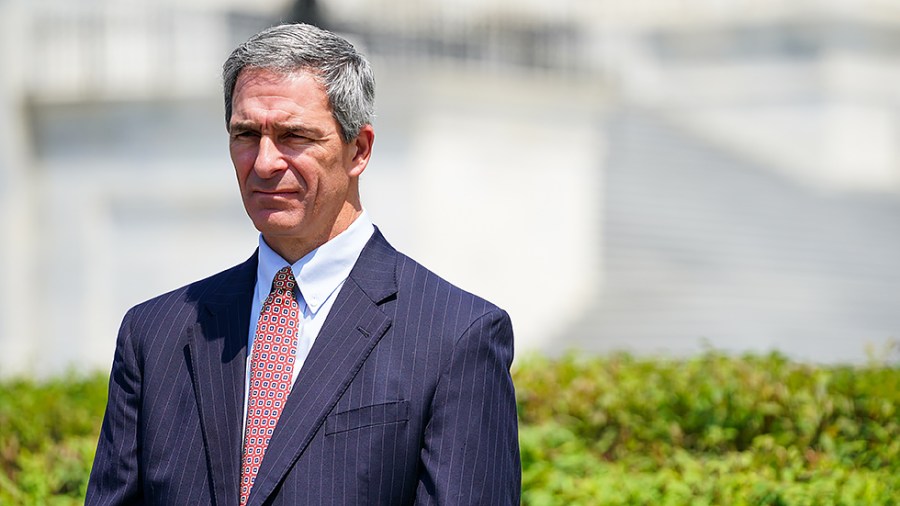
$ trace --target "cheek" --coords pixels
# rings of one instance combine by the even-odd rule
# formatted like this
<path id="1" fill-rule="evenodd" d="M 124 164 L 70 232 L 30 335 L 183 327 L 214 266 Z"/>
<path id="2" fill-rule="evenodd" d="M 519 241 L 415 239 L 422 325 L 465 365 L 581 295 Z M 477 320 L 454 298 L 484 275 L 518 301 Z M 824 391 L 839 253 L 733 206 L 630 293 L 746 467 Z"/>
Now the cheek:
<path id="1" fill-rule="evenodd" d="M 248 163 L 247 157 L 238 155 L 239 156 L 232 155 L 231 159 L 236 171 L 240 174 L 245 174 L 249 171 L 253 164 Z"/>
<path id="2" fill-rule="evenodd" d="M 233 165 L 240 179 L 244 179 L 250 171 L 251 171 L 256 158 L 255 150 L 246 148 L 232 146 L 230 149 L 230 157 Z"/>
<path id="3" fill-rule="evenodd" d="M 291 174 L 287 177 L 293 177 L 297 179 L 300 185 L 307 189 L 311 193 L 318 193 L 327 192 L 329 187 L 333 186 L 331 170 L 327 160 L 310 151 L 306 151 L 291 157 L 289 163 L 293 170 L 289 171 Z"/>

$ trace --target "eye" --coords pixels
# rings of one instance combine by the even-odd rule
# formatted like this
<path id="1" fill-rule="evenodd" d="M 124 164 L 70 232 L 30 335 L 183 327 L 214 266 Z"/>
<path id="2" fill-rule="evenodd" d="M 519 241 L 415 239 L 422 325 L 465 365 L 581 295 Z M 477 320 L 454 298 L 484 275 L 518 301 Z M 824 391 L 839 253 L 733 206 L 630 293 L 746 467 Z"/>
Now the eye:
<path id="1" fill-rule="evenodd" d="M 283 137 L 288 140 L 299 141 L 305 141 L 309 140 L 309 137 L 305 135 L 301 132 L 295 131 L 288 131 Z"/>
<path id="2" fill-rule="evenodd" d="M 243 140 L 254 139 L 260 135 L 252 130 L 245 130 L 233 130 L 231 133 L 231 140 Z"/>

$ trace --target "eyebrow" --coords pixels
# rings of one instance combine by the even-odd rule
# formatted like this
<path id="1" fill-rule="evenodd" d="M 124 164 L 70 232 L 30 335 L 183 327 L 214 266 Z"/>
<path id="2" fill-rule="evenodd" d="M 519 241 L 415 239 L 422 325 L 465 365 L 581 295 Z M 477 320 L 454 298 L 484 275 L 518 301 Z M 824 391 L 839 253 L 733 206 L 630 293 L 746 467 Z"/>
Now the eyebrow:
<path id="1" fill-rule="evenodd" d="M 283 123 L 276 123 L 273 125 L 276 130 L 296 133 L 313 138 L 320 138 L 326 135 L 318 129 L 310 127 L 300 123 L 285 122 Z M 259 123 L 252 121 L 237 121 L 229 125 L 229 132 L 254 131 L 259 130 Z"/>

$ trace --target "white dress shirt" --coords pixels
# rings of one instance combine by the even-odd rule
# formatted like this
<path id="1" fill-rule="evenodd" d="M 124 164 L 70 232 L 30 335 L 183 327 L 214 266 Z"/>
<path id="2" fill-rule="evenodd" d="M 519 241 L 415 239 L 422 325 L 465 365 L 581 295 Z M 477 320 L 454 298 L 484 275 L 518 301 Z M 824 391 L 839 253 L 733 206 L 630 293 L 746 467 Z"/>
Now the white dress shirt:
<path id="1" fill-rule="evenodd" d="M 298 376 L 313 344 L 338 294 L 364 247 L 374 232 L 374 227 L 365 210 L 348 228 L 337 236 L 309 253 L 290 266 L 298 287 L 296 294 L 299 307 L 298 337 L 293 370 L 292 386 Z M 289 263 L 269 247 L 260 234 L 259 242 L 257 278 L 251 306 L 251 314 L 248 339 L 248 354 L 245 367 L 244 418 L 246 424 L 246 409 L 250 377 L 250 367 L 257 324 L 262 307 L 270 292 L 275 274 Z"/>

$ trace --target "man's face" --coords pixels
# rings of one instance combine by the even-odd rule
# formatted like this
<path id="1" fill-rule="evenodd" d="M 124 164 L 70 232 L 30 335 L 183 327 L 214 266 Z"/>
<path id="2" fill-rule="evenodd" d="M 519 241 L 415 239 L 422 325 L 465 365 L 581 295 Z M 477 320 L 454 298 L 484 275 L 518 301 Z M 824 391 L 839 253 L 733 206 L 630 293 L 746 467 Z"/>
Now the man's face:
<path id="1" fill-rule="evenodd" d="M 304 244 L 306 252 L 334 237 L 348 225 L 359 211 L 357 179 L 367 163 L 373 136 L 371 126 L 366 126 L 355 141 L 346 144 L 341 137 L 339 124 L 334 118 L 323 86 L 309 73 L 300 71 L 286 76 L 266 70 L 249 69 L 240 72 L 233 96 L 233 113 L 229 124 L 230 150 L 245 208 L 252 221 L 271 247 L 287 258 L 282 250 L 288 244 Z"/>

